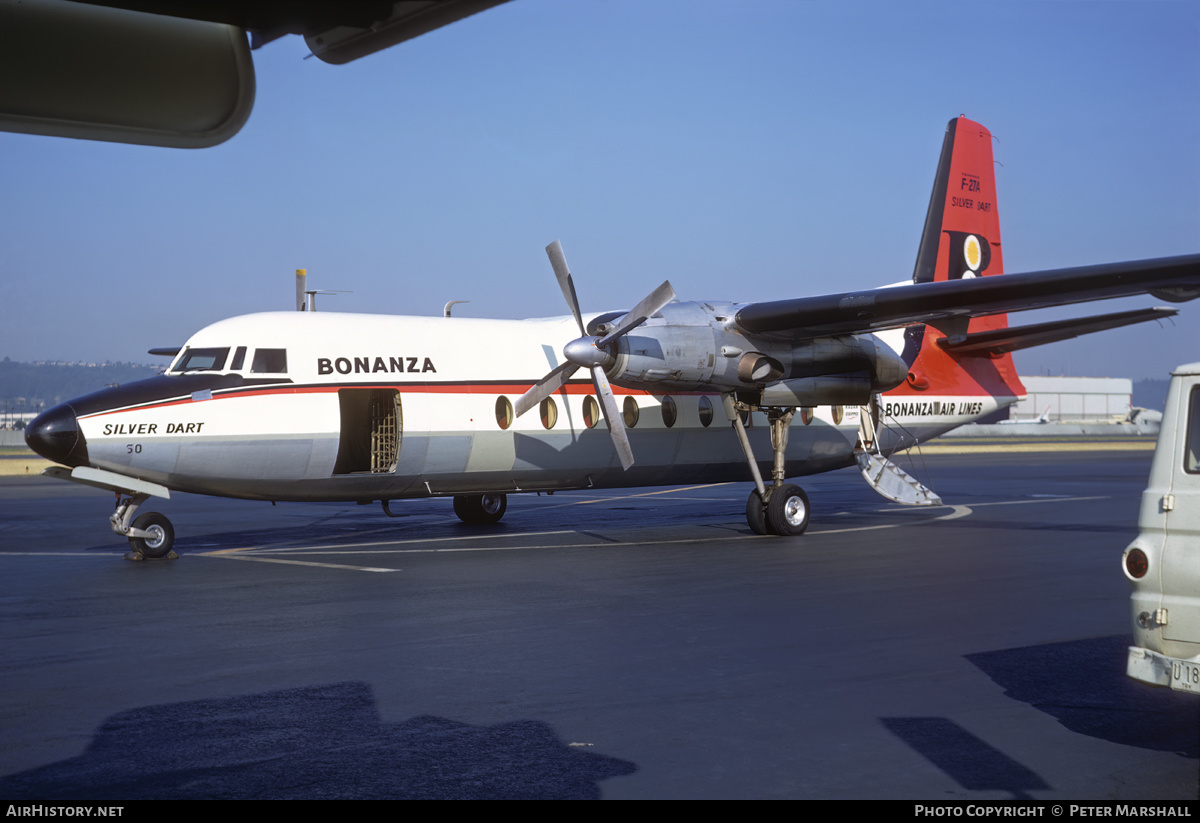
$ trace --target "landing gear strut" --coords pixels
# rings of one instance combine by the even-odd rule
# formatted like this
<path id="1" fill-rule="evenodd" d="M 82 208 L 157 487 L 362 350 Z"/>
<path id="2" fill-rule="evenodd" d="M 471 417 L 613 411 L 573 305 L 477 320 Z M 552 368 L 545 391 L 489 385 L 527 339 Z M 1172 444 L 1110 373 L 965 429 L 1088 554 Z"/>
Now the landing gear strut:
<path id="1" fill-rule="evenodd" d="M 744 452 L 756 486 L 747 500 L 746 516 L 749 527 L 757 534 L 786 536 L 799 535 L 806 529 L 809 519 L 809 502 L 806 494 L 800 487 L 785 482 L 785 455 L 790 423 L 796 411 L 796 407 L 769 407 L 767 411 L 774 457 L 771 486 L 765 485 L 752 451 L 739 411 L 750 408 L 736 401 L 732 394 L 726 393 L 722 397 L 727 416 L 731 420 Z"/>
<path id="2" fill-rule="evenodd" d="M 121 497 L 119 492 L 115 511 L 109 518 L 114 532 L 128 538 L 131 550 L 126 556 L 127 559 L 157 559 L 166 558 L 177 559 L 178 555 L 173 552 L 174 532 L 171 522 L 162 514 L 155 512 L 145 513 L 134 519 L 135 510 L 151 496 L 144 493 L 138 493 L 128 497 Z"/>

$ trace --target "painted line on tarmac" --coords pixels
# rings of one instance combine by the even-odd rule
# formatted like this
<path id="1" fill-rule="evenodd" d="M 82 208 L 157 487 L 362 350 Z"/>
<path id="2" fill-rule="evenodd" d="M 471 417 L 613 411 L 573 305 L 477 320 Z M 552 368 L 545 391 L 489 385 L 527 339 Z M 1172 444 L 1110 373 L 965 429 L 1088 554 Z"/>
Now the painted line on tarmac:
<path id="1" fill-rule="evenodd" d="M 469 541 L 501 537 L 505 539 L 531 538 L 582 533 L 576 529 L 499 535 L 493 534 L 349 543 L 287 547 L 253 546 L 192 553 L 187 556 L 217 558 L 381 573 L 401 571 L 397 569 L 297 560 L 265 556 L 271 554 L 318 555 L 336 551 L 342 554 L 421 554 L 592 548 L 641 545 L 648 546 L 690 543 L 701 544 L 740 540 L 777 539 L 771 536 L 738 533 L 706 538 L 684 538 L 668 540 L 626 542 L 614 541 L 564 544 L 525 544 L 514 546 L 467 546 L 379 549 L 370 547 Z M 814 536 L 879 530 L 958 519 L 970 515 L 976 507 L 1111 499 L 1110 496 L 1058 496 L 1045 498 L 982 502 L 965 505 L 950 505 L 951 512 L 931 517 L 865 526 L 808 530 L 805 535 Z M 111 558 L 114 554 L 123 553 L 122 549 L 111 552 L 22 552 L 0 551 L 0 556 L 27 556 L 96 557 Z M 896 509 L 880 509 L 879 514 L 896 514 Z"/>
<path id="2" fill-rule="evenodd" d="M 952 505 L 950 513 L 934 517 L 915 520 L 910 523 L 880 524 L 870 526 L 850 527 L 838 529 L 829 529 L 812 532 L 812 534 L 819 535 L 852 532 L 893 528 L 904 525 L 912 525 L 957 519 L 970 515 L 972 511 L 971 507 L 963 505 Z M 882 510 L 890 512 L 895 510 Z"/>
<path id="3" fill-rule="evenodd" d="M 240 560 L 279 564 L 339 569 L 377 573 L 400 572 L 402 569 L 358 566 L 347 564 L 338 564 L 264 557 L 256 556 L 238 555 L 225 555 L 224 559 Z"/>
<path id="4" fill-rule="evenodd" d="M 370 547 L 454 542 L 492 538 L 499 536 L 491 534 L 424 539 L 417 539 L 302 546 L 287 548 L 249 547 L 205 552 L 203 556 L 265 561 L 277 559 L 262 557 L 265 553 L 310 554 L 324 554 L 334 550 L 344 554 L 423 554 L 589 548 L 638 545 L 648 546 L 673 544 L 726 542 L 732 540 L 776 539 L 772 536 L 736 534 L 707 538 L 686 538 L 625 543 L 612 541 L 560 544 L 524 544 L 513 546 L 463 546 L 383 549 Z M 959 519 L 973 514 L 973 508 L 985 506 L 1083 501 L 1105 499 L 1109 496 L 1083 496 L 1079 497 L 1060 497 L 974 503 L 969 506 L 959 504 L 949 505 L 950 512 L 931 517 L 865 526 L 809 530 L 804 534 L 812 536 L 870 531 Z M 576 530 L 551 531 L 500 535 L 499 537 L 515 539 L 581 533 Z M 327 565 L 358 570 L 363 566 L 311 563 L 308 565 Z M 886 509 L 880 513 L 896 513 Z"/>
<path id="5" fill-rule="evenodd" d="M 288 549 L 260 549 L 253 547 L 207 552 L 197 556 L 265 562 L 270 562 L 365 571 L 399 571 L 399 569 L 384 569 L 351 565 L 292 560 L 262 556 L 266 551 L 285 552 L 291 555 L 326 554 L 334 550 L 341 554 L 423 554 L 514 551 L 549 549 L 555 550 L 639 546 L 660 546 L 684 544 L 704 544 L 746 540 L 779 540 L 775 536 L 737 533 L 711 537 L 694 537 L 660 540 L 625 542 L 597 541 L 561 544 L 525 544 L 513 546 L 448 546 L 440 547 L 383 549 L 362 547 L 411 543 L 447 542 L 492 537 L 497 535 L 439 538 L 432 540 L 412 540 L 299 547 Z M 969 506 L 950 506 L 950 512 L 920 519 L 847 528 L 814 530 L 805 533 L 811 536 L 896 528 L 964 517 L 972 513 Z M 504 536 L 514 538 L 579 533 L 569 530 L 565 531 L 530 533 Z"/>
<path id="6" fill-rule="evenodd" d="M 683 487 L 672 487 L 651 492 L 605 497 L 599 497 L 582 500 L 575 500 L 539 508 L 541 510 L 616 501 L 684 492 L 688 491 L 712 488 L 728 485 L 732 485 L 734 481 L 723 482 Z M 695 498 L 685 498 L 689 500 L 695 500 Z"/>
<path id="7" fill-rule="evenodd" d="M 52 557 L 94 557 L 111 558 L 114 554 L 119 555 L 129 551 L 130 550 L 126 547 L 106 551 L 84 552 L 50 552 L 52 551 L 38 552 L 0 551 L 0 556 L 10 556 L 14 557 L 23 556 Z"/>
<path id="8" fill-rule="evenodd" d="M 985 502 L 972 503 L 971 505 L 977 507 L 1011 505 L 1030 504 L 1051 503 L 1072 502 L 1111 499 L 1113 498 L 1109 494 L 1104 496 L 1084 496 L 1042 497 L 1035 499 L 1006 500 Z"/>
<path id="9" fill-rule="evenodd" d="M 376 546 L 394 546 L 400 544 L 419 543 L 423 544 L 439 542 L 488 539 L 493 538 L 517 538 L 567 534 L 575 534 L 577 530 L 558 530 L 553 531 L 497 535 L 493 533 L 433 538 L 419 538 L 338 544 L 297 546 L 293 547 L 267 546 L 254 546 L 215 550 L 203 553 L 212 556 L 232 555 L 252 551 L 259 553 L 276 553 L 295 552 L 301 550 L 319 550 L 323 548 L 363 547 Z"/>

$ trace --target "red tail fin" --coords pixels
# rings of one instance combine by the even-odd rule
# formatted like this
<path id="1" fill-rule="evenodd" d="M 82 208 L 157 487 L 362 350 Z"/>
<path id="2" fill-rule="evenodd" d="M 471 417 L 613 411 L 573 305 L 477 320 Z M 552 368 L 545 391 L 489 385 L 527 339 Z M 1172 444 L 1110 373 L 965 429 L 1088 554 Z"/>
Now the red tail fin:
<path id="1" fill-rule="evenodd" d="M 914 283 L 1002 275 L 1003 266 L 992 150 L 992 137 L 986 127 L 960 116 L 948 124 L 913 276 Z M 1025 394 L 1010 355 L 951 354 L 940 347 L 937 340 L 971 332 L 1007 328 L 1006 314 L 971 319 L 961 318 L 907 329 L 903 357 L 909 365 L 908 379 L 888 395 L 989 395 L 999 397 L 1017 397 Z"/>

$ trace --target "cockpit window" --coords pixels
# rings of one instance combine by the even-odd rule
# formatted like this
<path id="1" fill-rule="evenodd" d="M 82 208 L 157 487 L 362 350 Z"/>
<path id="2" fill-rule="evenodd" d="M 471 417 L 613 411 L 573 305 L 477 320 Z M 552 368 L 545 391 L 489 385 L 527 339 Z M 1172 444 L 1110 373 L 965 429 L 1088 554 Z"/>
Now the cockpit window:
<path id="1" fill-rule="evenodd" d="M 258 348 L 255 352 L 251 368 L 251 373 L 272 373 L 281 374 L 287 372 L 287 358 L 285 349 L 278 349 Z"/>
<path id="2" fill-rule="evenodd" d="M 230 371 L 239 371 L 243 369 L 247 347 L 243 346 L 240 346 L 235 349 L 233 358 L 230 364 Z"/>
<path id="3" fill-rule="evenodd" d="M 206 348 L 186 349 L 171 370 L 175 372 L 198 371 L 219 370 L 223 369 L 229 352 L 228 346 L 223 348 Z"/>

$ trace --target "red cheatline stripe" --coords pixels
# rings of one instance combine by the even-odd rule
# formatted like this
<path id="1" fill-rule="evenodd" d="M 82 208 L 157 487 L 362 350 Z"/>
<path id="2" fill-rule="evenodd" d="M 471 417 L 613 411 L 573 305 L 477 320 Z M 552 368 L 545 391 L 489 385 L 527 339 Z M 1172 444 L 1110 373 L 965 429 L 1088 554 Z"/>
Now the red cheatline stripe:
<path id="1" fill-rule="evenodd" d="M 519 396 L 527 392 L 533 383 L 422 383 L 418 384 L 380 383 L 334 384 L 299 386 L 279 386 L 214 392 L 211 400 L 277 395 L 318 393 L 335 393 L 341 389 L 394 389 L 403 394 L 425 393 L 436 394 L 489 394 Z M 189 396 L 134 406 L 123 407 L 84 415 L 80 419 L 89 419 L 125 411 L 155 409 L 206 401 L 193 401 Z M 580 382 L 568 384 L 555 393 L 580 396 L 594 394 L 594 387 L 590 381 Z M 621 395 L 652 395 L 649 391 L 626 389 L 613 385 L 613 393 Z M 711 392 L 669 392 L 674 395 L 692 395 L 715 394 Z"/>

